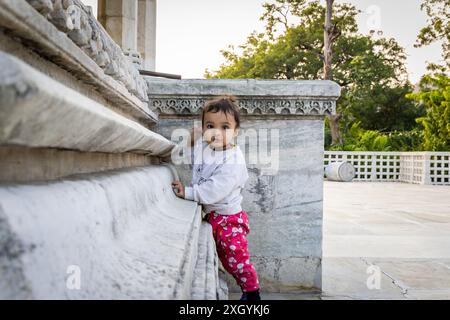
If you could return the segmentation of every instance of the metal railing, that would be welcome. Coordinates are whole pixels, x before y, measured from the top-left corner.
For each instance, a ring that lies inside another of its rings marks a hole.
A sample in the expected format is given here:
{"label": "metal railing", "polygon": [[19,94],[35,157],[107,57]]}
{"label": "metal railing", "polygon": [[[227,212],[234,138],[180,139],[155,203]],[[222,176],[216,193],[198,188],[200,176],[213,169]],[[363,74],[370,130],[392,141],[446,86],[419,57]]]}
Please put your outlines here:
{"label": "metal railing", "polygon": [[139,70],[139,73],[144,76],[150,76],[166,78],[173,79],[181,79],[181,75],[180,75],[165,73],[158,72],[146,70]]}

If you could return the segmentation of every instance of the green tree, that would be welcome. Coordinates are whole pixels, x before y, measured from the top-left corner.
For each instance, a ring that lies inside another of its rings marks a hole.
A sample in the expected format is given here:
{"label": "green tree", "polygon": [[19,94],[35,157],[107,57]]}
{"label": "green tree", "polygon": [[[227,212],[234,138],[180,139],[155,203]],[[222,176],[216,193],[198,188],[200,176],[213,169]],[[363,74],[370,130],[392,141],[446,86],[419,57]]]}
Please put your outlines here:
{"label": "green tree", "polygon": [[426,114],[416,119],[416,122],[421,125],[422,133],[422,142],[420,147],[422,150],[435,151],[450,151],[450,80],[448,73],[450,70],[450,0],[422,0],[421,9],[425,11],[428,16],[427,25],[423,28],[419,32],[415,46],[420,47],[426,46],[438,41],[442,42],[442,56],[444,60],[444,64],[440,65],[431,62],[428,66],[429,74],[424,75],[419,84],[419,92],[413,93],[406,96],[415,101],[426,109]]}
{"label": "green tree", "polygon": [[421,10],[425,11],[428,17],[427,25],[420,30],[415,47],[422,47],[438,41],[442,41],[442,56],[444,59],[444,65],[440,66],[436,64],[430,64],[428,69],[435,70],[439,70],[443,72],[450,70],[450,0],[423,0],[421,6]]}
{"label": "green tree", "polygon": [[[361,90],[350,91],[347,95],[347,114],[346,123],[350,124],[356,121],[360,121],[363,128],[369,130],[376,130],[387,133],[394,131],[408,131],[417,127],[416,118],[425,115],[425,109],[420,105],[415,103],[406,97],[413,89],[409,84],[405,84],[393,87],[375,84],[365,92]],[[366,98],[368,93],[370,94],[370,99]]]}
{"label": "green tree", "polygon": [[[333,10],[334,0],[326,0],[325,14],[324,37],[324,44],[323,51],[324,59],[323,80],[333,80],[333,68],[332,64],[333,58],[333,47],[336,41],[341,35],[341,31],[337,25],[333,23]],[[331,114],[327,115],[333,144],[343,144],[342,136],[340,131],[339,122],[342,116],[340,113],[335,114]]]}
{"label": "green tree", "polygon": [[[352,4],[334,4],[333,10],[332,25],[337,28],[339,36],[334,40],[332,65],[333,79],[342,87],[342,94],[337,105],[337,113],[342,115],[340,127],[344,132],[350,128],[353,121],[360,121],[362,128],[382,130],[388,132],[394,130],[412,128],[415,124],[414,119],[418,110],[411,101],[405,99],[402,95],[411,86],[408,82],[404,63],[406,58],[404,50],[394,39],[378,38],[372,35],[359,35],[356,20],[359,11]],[[278,0],[264,4],[265,12],[261,18],[267,26],[264,33],[253,32],[237,50],[233,46],[221,51],[226,60],[217,71],[205,71],[206,78],[245,78],[268,79],[315,79],[322,78],[324,65],[323,60],[325,8],[319,1],[297,1]],[[390,121],[383,121],[388,116]]]}
{"label": "green tree", "polygon": [[433,75],[427,75],[422,78],[420,85],[420,92],[407,95],[411,98],[422,104],[426,109],[426,115],[415,120],[422,125],[424,134],[423,149],[430,151],[450,151],[450,78],[443,74],[435,74]]}

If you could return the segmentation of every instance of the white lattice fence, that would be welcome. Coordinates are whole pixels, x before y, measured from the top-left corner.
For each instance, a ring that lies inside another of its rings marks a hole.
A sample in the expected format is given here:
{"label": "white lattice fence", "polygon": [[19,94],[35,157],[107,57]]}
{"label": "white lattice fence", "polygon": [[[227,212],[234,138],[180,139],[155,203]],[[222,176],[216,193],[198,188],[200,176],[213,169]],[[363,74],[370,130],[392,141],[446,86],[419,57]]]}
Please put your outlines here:
{"label": "white lattice fence", "polygon": [[331,162],[347,161],[354,165],[356,173],[353,181],[392,181],[405,182],[419,184],[431,184],[450,185],[450,152],[360,152],[338,151],[324,151],[324,168]]}
{"label": "white lattice fence", "polygon": [[431,184],[450,185],[450,152],[437,152],[430,155],[429,165],[430,175],[430,180]]}
{"label": "white lattice fence", "polygon": [[400,171],[399,182],[405,182],[419,184],[430,184],[429,177],[429,171],[425,168],[427,164],[426,162],[428,158],[426,154],[422,153],[402,153],[400,156]]}

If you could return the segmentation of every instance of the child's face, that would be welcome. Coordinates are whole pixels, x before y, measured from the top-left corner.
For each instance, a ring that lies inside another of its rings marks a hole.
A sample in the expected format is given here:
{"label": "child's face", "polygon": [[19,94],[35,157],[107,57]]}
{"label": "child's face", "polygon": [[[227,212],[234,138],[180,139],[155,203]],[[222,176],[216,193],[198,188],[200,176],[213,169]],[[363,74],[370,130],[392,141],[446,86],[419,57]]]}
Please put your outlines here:
{"label": "child's face", "polygon": [[204,116],[203,130],[203,134],[205,141],[207,141],[210,146],[217,148],[225,148],[237,135],[239,130],[236,126],[236,122],[233,116],[220,111],[218,112],[207,112]]}

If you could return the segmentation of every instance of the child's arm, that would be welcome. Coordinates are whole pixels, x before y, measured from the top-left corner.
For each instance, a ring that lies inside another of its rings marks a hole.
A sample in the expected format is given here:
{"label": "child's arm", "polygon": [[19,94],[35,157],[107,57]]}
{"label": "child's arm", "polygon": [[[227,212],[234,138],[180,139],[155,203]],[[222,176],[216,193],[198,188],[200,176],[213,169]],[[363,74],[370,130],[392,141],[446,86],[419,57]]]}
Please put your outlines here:
{"label": "child's arm", "polygon": [[[191,131],[190,138],[190,146],[191,160],[190,165],[191,169],[194,163],[194,148],[193,148],[197,140],[202,137],[202,128],[197,127],[193,127]],[[172,187],[174,190],[176,195],[181,198],[185,198],[185,188],[182,182],[178,180],[172,182]],[[187,151],[186,148],[183,153]]]}
{"label": "child's arm", "polygon": [[217,203],[228,195],[239,183],[240,177],[244,176],[242,170],[246,169],[244,165],[230,165],[226,166],[222,165],[217,168],[213,175],[201,184],[193,184],[192,187],[185,187],[184,189],[185,199],[195,201],[205,205]]}

